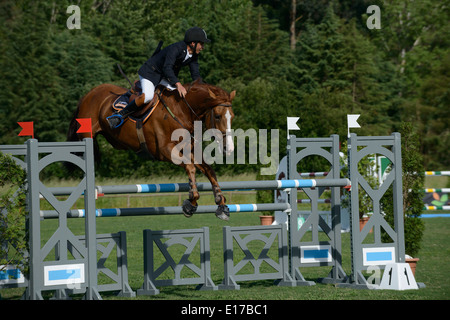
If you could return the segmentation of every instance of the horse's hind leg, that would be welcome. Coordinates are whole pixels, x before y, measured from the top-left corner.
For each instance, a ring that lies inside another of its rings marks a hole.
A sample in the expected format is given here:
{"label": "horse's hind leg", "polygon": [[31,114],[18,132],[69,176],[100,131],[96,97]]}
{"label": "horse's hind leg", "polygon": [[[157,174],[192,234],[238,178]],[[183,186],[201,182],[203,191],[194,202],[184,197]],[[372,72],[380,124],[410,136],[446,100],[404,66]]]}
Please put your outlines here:
{"label": "horse's hind leg", "polygon": [[193,155],[184,155],[180,149],[174,149],[176,145],[173,143],[168,143],[165,148],[161,149],[162,154],[165,159],[169,160],[173,163],[178,165],[184,168],[188,176],[190,189],[189,192],[189,199],[184,200],[182,207],[183,214],[187,217],[191,217],[196,211],[198,206],[197,201],[200,196],[197,188],[196,181],[196,168],[193,162]]}
{"label": "horse's hind leg", "polygon": [[221,190],[219,186],[217,178],[215,172],[207,163],[197,164],[197,168],[202,171],[203,174],[208,178],[211,183],[215,199],[215,203],[219,206],[218,207],[215,214],[220,219],[225,221],[229,220],[230,215],[228,206],[226,204],[226,199]]}
{"label": "horse's hind leg", "polygon": [[189,193],[189,199],[186,199],[183,203],[182,207],[183,213],[186,217],[191,217],[196,211],[198,206],[197,201],[198,200],[200,196],[197,188],[196,181],[196,170],[195,165],[191,164],[186,164],[185,169],[188,175],[189,179],[190,190]]}

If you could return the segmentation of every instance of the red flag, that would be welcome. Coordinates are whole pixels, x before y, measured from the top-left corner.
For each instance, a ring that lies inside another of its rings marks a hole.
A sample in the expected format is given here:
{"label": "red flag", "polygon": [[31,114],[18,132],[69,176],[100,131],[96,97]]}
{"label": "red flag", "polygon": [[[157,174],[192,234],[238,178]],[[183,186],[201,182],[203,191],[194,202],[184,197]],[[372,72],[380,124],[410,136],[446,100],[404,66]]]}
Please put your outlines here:
{"label": "red flag", "polygon": [[33,122],[16,122],[22,127],[22,131],[17,135],[20,136],[32,136],[33,140],[34,139],[34,135]]}
{"label": "red flag", "polygon": [[76,119],[79,124],[80,124],[80,128],[78,129],[77,133],[90,133],[92,139],[92,131],[91,118],[85,118],[83,119]]}

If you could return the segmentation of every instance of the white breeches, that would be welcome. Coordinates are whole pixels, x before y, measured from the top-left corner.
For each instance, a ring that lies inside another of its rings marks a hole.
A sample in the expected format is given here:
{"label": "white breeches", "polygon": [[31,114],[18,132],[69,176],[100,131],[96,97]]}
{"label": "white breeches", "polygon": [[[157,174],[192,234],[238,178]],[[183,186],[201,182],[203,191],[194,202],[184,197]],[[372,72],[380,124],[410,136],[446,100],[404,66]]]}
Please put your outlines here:
{"label": "white breeches", "polygon": [[145,95],[145,98],[144,103],[146,104],[150,102],[152,100],[154,96],[155,88],[154,84],[150,81],[140,76],[139,76],[142,89],[142,91]]}

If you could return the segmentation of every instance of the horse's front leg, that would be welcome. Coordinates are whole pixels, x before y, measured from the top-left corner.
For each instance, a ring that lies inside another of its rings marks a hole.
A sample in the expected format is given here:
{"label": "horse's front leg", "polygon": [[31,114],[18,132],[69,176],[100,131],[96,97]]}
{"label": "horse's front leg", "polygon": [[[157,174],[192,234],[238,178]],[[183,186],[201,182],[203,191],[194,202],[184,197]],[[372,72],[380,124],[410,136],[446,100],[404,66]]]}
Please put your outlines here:
{"label": "horse's front leg", "polygon": [[190,188],[189,193],[189,199],[184,200],[182,207],[183,213],[186,217],[191,217],[196,211],[198,206],[197,201],[200,197],[197,187],[196,182],[196,169],[194,164],[186,164],[185,169],[188,175]]}
{"label": "horse's front leg", "polygon": [[206,163],[197,164],[197,168],[208,178],[212,186],[213,194],[214,194],[215,202],[218,206],[215,215],[220,219],[225,221],[229,220],[230,215],[228,206],[226,204],[226,199],[221,190],[218,183],[216,175],[213,169]]}

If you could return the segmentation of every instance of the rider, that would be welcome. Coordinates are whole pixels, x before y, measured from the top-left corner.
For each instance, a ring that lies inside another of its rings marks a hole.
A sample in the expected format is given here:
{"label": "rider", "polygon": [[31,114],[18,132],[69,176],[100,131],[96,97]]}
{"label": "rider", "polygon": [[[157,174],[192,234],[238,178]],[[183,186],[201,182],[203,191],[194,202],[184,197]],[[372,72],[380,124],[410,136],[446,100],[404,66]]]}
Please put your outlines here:
{"label": "rider", "polygon": [[184,40],[170,45],[154,55],[144,63],[138,72],[142,89],[142,95],[129,103],[125,108],[120,111],[115,113],[107,118],[111,128],[116,128],[121,126],[126,117],[134,112],[140,107],[148,103],[153,99],[155,88],[162,80],[178,91],[181,97],[185,96],[187,92],[180,82],[177,77],[181,67],[189,65],[192,81],[200,77],[198,59],[198,55],[204,48],[204,44],[212,41],[207,38],[206,32],[202,28],[196,27],[192,27],[186,31]]}

